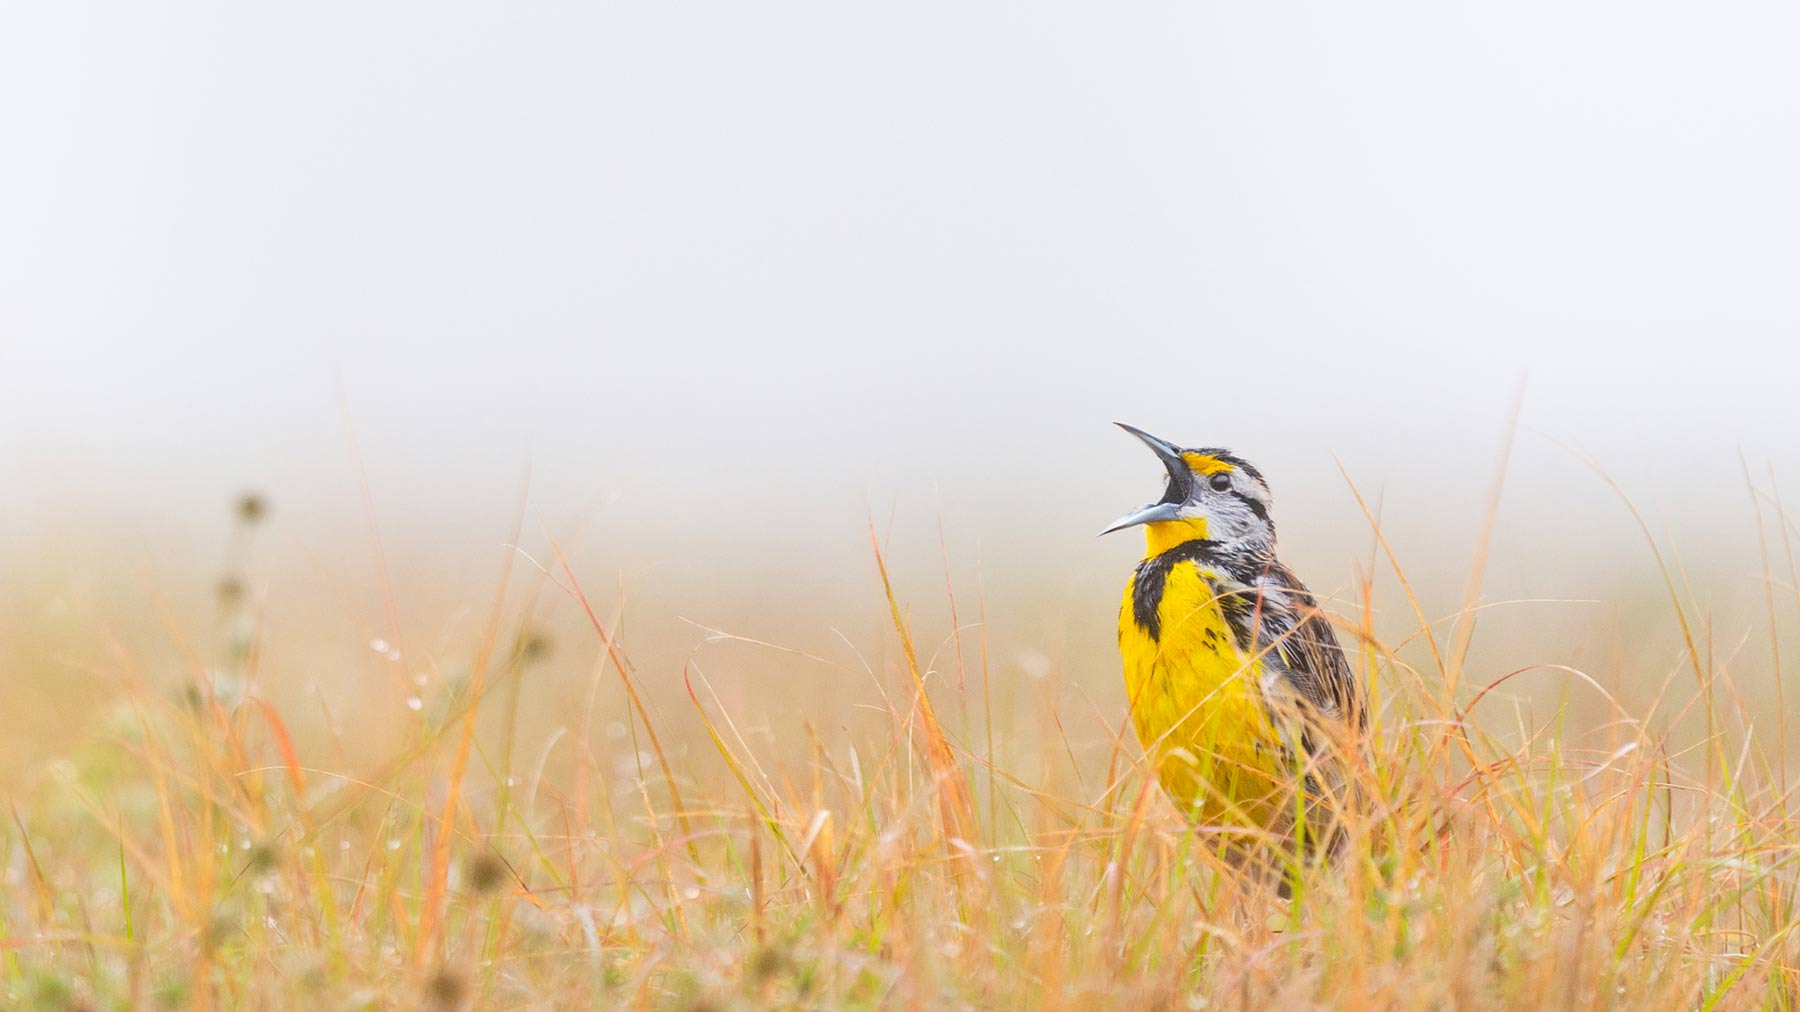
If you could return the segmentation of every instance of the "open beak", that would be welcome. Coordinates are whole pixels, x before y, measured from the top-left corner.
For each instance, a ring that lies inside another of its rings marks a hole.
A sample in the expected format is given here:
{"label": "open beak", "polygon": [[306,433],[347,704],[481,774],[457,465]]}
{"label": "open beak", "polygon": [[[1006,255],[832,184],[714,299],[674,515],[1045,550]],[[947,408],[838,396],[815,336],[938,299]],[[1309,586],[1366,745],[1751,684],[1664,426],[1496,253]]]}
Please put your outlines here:
{"label": "open beak", "polygon": [[1190,498],[1193,474],[1174,445],[1133,426],[1120,422],[1115,424],[1139,439],[1155,453],[1168,472],[1168,490],[1161,500],[1124,515],[1099,533],[1103,535],[1147,523],[1178,519],[1180,506]]}

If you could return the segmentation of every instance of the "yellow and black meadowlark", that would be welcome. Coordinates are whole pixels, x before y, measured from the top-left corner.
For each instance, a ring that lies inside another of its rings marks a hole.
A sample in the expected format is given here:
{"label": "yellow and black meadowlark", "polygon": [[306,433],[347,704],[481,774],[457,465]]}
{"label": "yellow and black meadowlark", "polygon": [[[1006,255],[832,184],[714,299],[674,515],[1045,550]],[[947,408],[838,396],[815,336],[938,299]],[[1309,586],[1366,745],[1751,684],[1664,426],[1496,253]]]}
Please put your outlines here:
{"label": "yellow and black meadowlark", "polygon": [[1270,487],[1256,466],[1224,449],[1185,449],[1119,422],[1158,456],[1168,473],[1163,498],[1119,519],[1101,534],[1138,526],[1145,528],[1147,550],[1125,591],[1118,629],[1130,710],[1136,732],[1168,796],[1202,824],[1284,838],[1320,838],[1327,813],[1319,803],[1342,787],[1330,752],[1359,738],[1365,715],[1363,692],[1329,623],[1306,586],[1276,558]]}

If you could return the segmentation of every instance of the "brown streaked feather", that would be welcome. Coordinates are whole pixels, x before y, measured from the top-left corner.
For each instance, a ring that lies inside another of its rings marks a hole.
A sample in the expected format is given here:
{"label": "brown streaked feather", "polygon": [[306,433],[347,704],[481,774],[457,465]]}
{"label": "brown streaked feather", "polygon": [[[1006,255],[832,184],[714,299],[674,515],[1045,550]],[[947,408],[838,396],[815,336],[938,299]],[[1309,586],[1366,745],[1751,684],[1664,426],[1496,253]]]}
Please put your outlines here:
{"label": "brown streaked feather", "polygon": [[1289,683],[1297,696],[1324,716],[1346,721],[1359,731],[1365,726],[1366,716],[1361,690],[1330,623],[1308,588],[1270,553],[1251,552],[1234,559],[1229,552],[1217,554],[1222,569],[1237,585],[1220,587],[1224,610],[1241,650],[1264,657],[1264,664]]}

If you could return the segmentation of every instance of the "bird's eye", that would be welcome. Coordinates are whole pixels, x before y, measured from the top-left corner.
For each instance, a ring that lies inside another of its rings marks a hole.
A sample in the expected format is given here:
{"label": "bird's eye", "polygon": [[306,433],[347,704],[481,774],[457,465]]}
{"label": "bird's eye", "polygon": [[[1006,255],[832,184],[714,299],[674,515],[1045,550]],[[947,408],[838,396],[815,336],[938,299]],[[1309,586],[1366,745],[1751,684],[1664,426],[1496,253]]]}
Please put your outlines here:
{"label": "bird's eye", "polygon": [[1216,472],[1210,478],[1209,483],[1211,488],[1215,491],[1223,492],[1232,488],[1232,480],[1229,474],[1225,472]]}

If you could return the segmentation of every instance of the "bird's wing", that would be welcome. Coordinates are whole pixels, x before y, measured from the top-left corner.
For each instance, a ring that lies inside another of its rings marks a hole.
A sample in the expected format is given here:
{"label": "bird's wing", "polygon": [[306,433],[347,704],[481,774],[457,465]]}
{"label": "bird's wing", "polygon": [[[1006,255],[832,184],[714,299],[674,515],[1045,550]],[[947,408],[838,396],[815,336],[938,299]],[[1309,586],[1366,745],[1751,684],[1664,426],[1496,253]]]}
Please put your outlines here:
{"label": "bird's wing", "polygon": [[1221,600],[1241,648],[1260,655],[1266,672],[1286,683],[1285,689],[1318,712],[1362,728],[1365,717],[1359,686],[1327,617],[1319,609],[1311,592],[1285,567],[1271,559],[1264,571]]}
{"label": "bird's wing", "polygon": [[1285,592],[1293,609],[1270,609],[1270,628],[1265,630],[1288,674],[1302,694],[1334,715],[1360,728],[1364,720],[1364,708],[1359,686],[1329,620],[1319,608],[1312,594],[1285,569],[1279,569],[1273,576],[1279,575],[1288,585]]}

